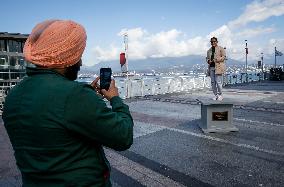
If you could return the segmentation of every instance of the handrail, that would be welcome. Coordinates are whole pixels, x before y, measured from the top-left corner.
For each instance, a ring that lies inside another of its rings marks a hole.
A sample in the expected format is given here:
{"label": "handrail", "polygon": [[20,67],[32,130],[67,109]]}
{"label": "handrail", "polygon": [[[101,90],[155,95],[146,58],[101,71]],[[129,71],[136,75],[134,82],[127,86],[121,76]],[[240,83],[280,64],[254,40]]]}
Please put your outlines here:
{"label": "handrail", "polygon": [[[177,76],[173,77],[169,76],[165,77],[159,76],[153,77],[141,77],[133,79],[120,79],[119,81],[115,81],[119,90],[119,93],[122,98],[128,98],[140,96],[164,94],[201,89],[210,89],[211,85],[210,77],[202,76],[195,77],[191,76]],[[246,77],[244,73],[240,74],[225,74],[223,77],[223,84],[224,86],[232,84],[246,83]],[[260,73],[249,73],[248,76],[248,82],[253,82],[262,80],[267,79],[267,75]]]}

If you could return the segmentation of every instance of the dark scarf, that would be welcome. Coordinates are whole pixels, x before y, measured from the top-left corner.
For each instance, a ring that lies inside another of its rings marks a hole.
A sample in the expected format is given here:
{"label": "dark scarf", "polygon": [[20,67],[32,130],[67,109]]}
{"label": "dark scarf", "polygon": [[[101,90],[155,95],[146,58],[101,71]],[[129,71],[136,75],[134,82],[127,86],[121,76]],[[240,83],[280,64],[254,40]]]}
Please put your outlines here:
{"label": "dark scarf", "polygon": [[[211,61],[213,61],[214,60],[215,48],[216,47],[212,47]],[[215,62],[212,62],[210,65],[210,67],[215,67]]]}

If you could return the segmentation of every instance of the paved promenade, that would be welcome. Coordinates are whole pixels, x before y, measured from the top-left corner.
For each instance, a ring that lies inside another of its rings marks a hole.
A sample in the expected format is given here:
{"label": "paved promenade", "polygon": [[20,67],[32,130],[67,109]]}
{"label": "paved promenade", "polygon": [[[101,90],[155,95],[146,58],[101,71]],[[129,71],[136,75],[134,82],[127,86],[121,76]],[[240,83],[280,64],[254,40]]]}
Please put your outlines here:
{"label": "paved promenade", "polygon": [[[233,124],[240,130],[237,132],[204,134],[199,127],[200,119],[200,105],[196,99],[203,101],[209,101],[213,95],[210,90],[184,93],[163,95],[129,99],[125,101],[130,107],[135,123],[134,145],[128,150],[121,152],[105,149],[106,154],[112,166],[111,178],[114,186],[127,186],[131,187],[142,186],[159,186],[163,187],[186,186],[255,186],[261,187],[274,186],[284,186],[284,86],[284,82],[268,82],[229,86],[224,89],[224,101],[234,103]],[[16,167],[11,146],[2,122],[0,122],[0,186],[21,186],[21,177]]]}

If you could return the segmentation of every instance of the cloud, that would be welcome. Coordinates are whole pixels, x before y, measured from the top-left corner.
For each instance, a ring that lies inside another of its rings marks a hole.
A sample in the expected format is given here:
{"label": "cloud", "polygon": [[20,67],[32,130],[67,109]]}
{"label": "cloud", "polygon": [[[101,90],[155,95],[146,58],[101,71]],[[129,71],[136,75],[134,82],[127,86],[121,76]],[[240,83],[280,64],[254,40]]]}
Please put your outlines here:
{"label": "cloud", "polygon": [[[143,28],[134,28],[132,29],[122,29],[117,35],[121,37],[122,36],[127,33],[128,37],[128,41],[129,57],[133,58],[134,59],[142,59],[148,57],[142,52],[145,51],[145,42],[149,36],[148,35],[147,31],[142,29]],[[103,49],[97,45],[93,50],[97,56],[97,60],[100,61],[119,60],[119,54],[124,51],[125,47],[123,43],[120,47],[112,45],[109,47],[107,47],[111,49]]]}
{"label": "cloud", "polygon": [[[191,39],[186,40],[183,37],[184,33],[175,29],[172,29],[168,31],[163,31],[153,34],[148,33],[147,31],[140,28],[136,28],[132,29],[122,29],[117,35],[122,36],[127,32],[128,36],[129,58],[136,59],[143,59],[151,57],[153,58],[162,57],[176,57],[183,56],[191,54],[201,54],[205,52],[200,50],[200,48],[206,49],[207,47],[205,40],[200,37],[196,37]],[[93,49],[94,50],[98,60],[101,61],[113,60],[118,59],[119,53],[125,50],[123,46],[119,47],[115,47],[112,45],[109,50],[107,49],[105,50],[98,46]]]}
{"label": "cloud", "polygon": [[274,54],[274,47],[277,47],[277,50],[282,52],[283,54],[284,52],[284,41],[283,37],[282,39],[280,39],[273,38],[269,40],[267,45],[265,46],[264,51],[265,51],[269,54]]}
{"label": "cloud", "polygon": [[227,25],[224,25],[214,31],[208,34],[210,35],[207,36],[208,42],[210,38],[213,37],[213,36],[218,38],[219,43],[223,44],[222,45],[222,46],[226,46],[227,48],[231,48],[232,46],[232,38],[234,38],[233,35],[232,31],[230,29]]}
{"label": "cloud", "polygon": [[97,45],[94,49],[95,54],[98,61],[104,61],[113,60],[118,58],[119,50],[118,48],[113,45],[112,46],[111,44],[110,49],[106,50],[104,50],[100,47],[98,46]]}
{"label": "cloud", "polygon": [[240,32],[235,34],[236,37],[242,37],[247,38],[254,37],[260,35],[271,33],[276,31],[276,29],[272,27],[262,28],[264,27],[259,27],[251,29],[246,29]]}
{"label": "cloud", "polygon": [[173,29],[168,31],[163,31],[152,35],[147,38],[146,39],[146,43],[144,44],[147,50],[145,51],[147,56],[154,57],[172,57],[179,56],[183,54],[184,54],[186,45],[185,46],[184,41],[181,41],[180,38],[182,34],[183,33],[175,29]]}
{"label": "cloud", "polygon": [[229,28],[233,29],[241,27],[246,25],[251,22],[260,22],[265,20],[272,16],[280,16],[284,14],[284,4],[283,0],[268,0],[264,1],[255,1],[250,4],[247,5],[244,12],[236,19],[229,22],[228,24]]}
{"label": "cloud", "polygon": [[142,38],[144,34],[145,36],[147,33],[147,31],[142,29],[143,28],[136,28],[132,29],[123,29],[116,35],[121,36],[125,36],[123,35],[127,33],[130,37],[131,35],[132,40],[138,40]]}

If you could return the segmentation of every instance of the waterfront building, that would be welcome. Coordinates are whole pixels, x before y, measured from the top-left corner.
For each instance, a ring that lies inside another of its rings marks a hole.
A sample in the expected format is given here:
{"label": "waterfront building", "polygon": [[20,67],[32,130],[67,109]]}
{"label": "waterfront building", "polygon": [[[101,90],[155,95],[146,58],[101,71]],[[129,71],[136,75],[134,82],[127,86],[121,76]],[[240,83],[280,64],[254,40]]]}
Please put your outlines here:
{"label": "waterfront building", "polygon": [[23,49],[25,42],[28,38],[28,34],[12,33],[4,32],[0,32],[0,109],[2,110],[5,97],[9,90],[21,80],[25,75],[25,65],[26,63],[23,56]]}

